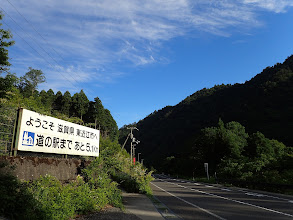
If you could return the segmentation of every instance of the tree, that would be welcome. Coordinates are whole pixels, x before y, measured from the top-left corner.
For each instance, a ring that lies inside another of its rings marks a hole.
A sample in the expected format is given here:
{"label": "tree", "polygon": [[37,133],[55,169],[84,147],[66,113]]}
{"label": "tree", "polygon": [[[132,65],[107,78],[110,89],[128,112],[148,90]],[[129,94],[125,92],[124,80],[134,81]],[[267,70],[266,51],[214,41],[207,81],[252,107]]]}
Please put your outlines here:
{"label": "tree", "polygon": [[94,112],[93,116],[94,116],[95,125],[98,125],[99,129],[100,129],[100,128],[105,126],[105,110],[103,105],[101,101],[97,96],[94,100],[95,100],[94,105],[94,107],[93,105],[95,111]]}
{"label": "tree", "polygon": [[104,131],[106,136],[109,136],[111,140],[115,140],[117,139],[118,141],[118,127],[116,122],[113,118],[109,110],[107,109],[105,109],[105,126]]}
{"label": "tree", "polygon": [[214,172],[220,163],[224,164],[222,163],[224,159],[226,164],[233,163],[236,161],[241,161],[243,156],[242,154],[244,150],[247,145],[247,141],[248,135],[245,131],[245,127],[240,124],[240,123],[233,121],[226,124],[220,119],[218,123],[218,127],[210,127],[202,129],[201,133],[197,139],[195,149],[197,149],[195,156],[195,158],[200,158],[202,159],[201,163],[205,162],[209,162],[210,169]]}
{"label": "tree", "polygon": [[54,100],[55,100],[55,95],[53,90],[51,89],[50,88],[47,92],[47,98],[46,103],[48,104],[46,104],[49,111],[52,112]]}
{"label": "tree", "polygon": [[38,84],[42,83],[46,81],[46,79],[43,72],[41,70],[37,70],[30,67],[27,69],[29,70],[24,76],[20,78],[20,88],[25,95],[29,95],[26,93],[29,93],[33,96],[34,91],[37,89],[38,85]]}
{"label": "tree", "polygon": [[61,92],[62,91],[58,91],[55,96],[53,104],[53,109],[57,111],[61,111],[62,106],[63,96]]}
{"label": "tree", "polygon": [[61,113],[62,113],[68,116],[69,118],[70,114],[70,109],[72,100],[71,95],[69,91],[66,91],[63,96],[62,100]]}
{"label": "tree", "polygon": [[44,90],[43,89],[40,93],[41,100],[42,104],[46,106],[47,108],[47,92]]}
{"label": "tree", "polygon": [[[8,71],[8,66],[10,66],[11,65],[8,60],[9,60],[8,52],[7,48],[13,45],[14,43],[14,41],[12,41],[8,40],[12,38],[12,33],[11,35],[10,31],[6,30],[0,28],[0,75],[3,71],[4,72]],[[2,20],[3,16],[3,15],[0,11],[0,21]],[[0,27],[2,26],[2,23],[0,23]]]}
{"label": "tree", "polygon": [[72,98],[72,105],[74,112],[76,116],[80,116],[80,117],[82,121],[82,116],[88,111],[89,103],[89,101],[87,97],[83,91],[82,89],[80,92],[81,93],[75,93],[73,97]]}
{"label": "tree", "polygon": [[0,98],[7,98],[7,92],[11,91],[16,85],[18,81],[19,80],[15,74],[12,74],[8,73],[4,78],[0,77]]}
{"label": "tree", "polygon": [[232,157],[236,159],[241,157],[244,149],[247,145],[247,141],[248,135],[245,131],[245,127],[240,124],[240,123],[233,121],[231,122],[230,122],[225,125],[226,131],[225,130],[224,144],[229,148],[227,156]]}

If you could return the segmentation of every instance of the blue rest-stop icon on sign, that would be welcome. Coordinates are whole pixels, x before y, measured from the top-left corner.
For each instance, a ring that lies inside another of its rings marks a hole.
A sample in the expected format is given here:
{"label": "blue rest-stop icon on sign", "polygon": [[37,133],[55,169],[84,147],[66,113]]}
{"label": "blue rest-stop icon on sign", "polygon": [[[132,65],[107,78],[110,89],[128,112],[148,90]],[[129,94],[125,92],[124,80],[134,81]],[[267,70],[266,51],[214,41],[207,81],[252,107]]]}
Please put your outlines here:
{"label": "blue rest-stop icon on sign", "polygon": [[27,146],[34,146],[34,139],[35,133],[26,131],[25,130],[23,134],[22,145]]}

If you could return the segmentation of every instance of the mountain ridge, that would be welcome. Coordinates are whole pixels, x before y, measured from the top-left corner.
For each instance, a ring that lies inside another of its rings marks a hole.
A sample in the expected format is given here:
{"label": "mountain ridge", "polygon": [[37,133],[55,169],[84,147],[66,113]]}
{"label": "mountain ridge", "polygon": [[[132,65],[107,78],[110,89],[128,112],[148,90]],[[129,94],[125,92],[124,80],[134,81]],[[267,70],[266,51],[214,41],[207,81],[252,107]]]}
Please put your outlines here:
{"label": "mountain ridge", "polygon": [[[167,106],[160,110],[154,112],[136,124],[140,131],[134,135],[142,142],[137,146],[137,150],[143,154],[146,161],[155,166],[160,166],[161,161],[167,157],[175,155],[182,157],[187,156],[193,145],[195,137],[203,128],[217,125],[220,118],[225,122],[236,121],[246,127],[248,134],[259,131],[269,138],[278,140],[289,146],[293,146],[293,138],[290,133],[293,129],[293,124],[287,123],[293,120],[291,113],[293,109],[293,54],[282,63],[278,63],[273,66],[268,67],[248,81],[242,84],[237,83],[233,85],[217,85],[209,89],[204,88],[187,97],[176,105],[172,106]],[[124,139],[126,133],[124,126],[121,130],[120,144]]]}

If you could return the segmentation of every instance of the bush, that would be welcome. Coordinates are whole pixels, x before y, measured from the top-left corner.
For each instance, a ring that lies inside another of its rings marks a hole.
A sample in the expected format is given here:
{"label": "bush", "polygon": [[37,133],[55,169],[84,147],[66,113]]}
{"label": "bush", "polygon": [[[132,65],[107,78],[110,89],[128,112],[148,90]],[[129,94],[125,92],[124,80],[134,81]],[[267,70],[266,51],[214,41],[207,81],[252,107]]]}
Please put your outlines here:
{"label": "bush", "polygon": [[6,217],[10,219],[43,219],[44,217],[42,210],[40,205],[33,195],[27,188],[26,184],[19,181],[12,173],[12,167],[9,167],[7,163],[2,161],[0,164],[0,216]]}
{"label": "bush", "polygon": [[[113,142],[108,139],[102,139],[100,157],[96,158],[91,164],[82,170],[83,177],[78,176],[76,180],[64,185],[54,177],[47,175],[29,183],[22,183],[8,171],[7,164],[0,163],[0,216],[8,217],[10,219],[53,219],[64,220],[72,218],[77,214],[83,214],[94,211],[99,211],[108,204],[121,208],[123,207],[122,200],[121,191],[118,187],[118,182],[123,186],[130,192],[135,192],[151,194],[151,189],[148,183],[152,180],[151,173],[147,173],[139,163],[134,166],[130,165],[128,155],[125,151],[121,151],[121,149],[117,142]],[[1,167],[7,168],[5,173]],[[112,176],[117,182],[114,182],[110,177]]]}
{"label": "bush", "polygon": [[31,183],[30,187],[29,187],[34,196],[40,203],[43,211],[46,216],[46,219],[56,219],[64,220],[74,216],[75,212],[75,208],[72,204],[71,200],[72,196],[68,186],[62,186],[61,182],[60,182],[54,177],[47,175]]}
{"label": "bush", "polygon": [[132,174],[128,174],[124,172],[117,172],[114,174],[112,174],[113,179],[119,183],[121,187],[127,191],[128,192],[141,193],[151,195],[152,193],[152,191],[149,185],[150,181],[154,180],[153,179],[151,175],[151,172],[147,174],[143,173],[144,174],[141,174],[138,172],[133,171]]}
{"label": "bush", "polygon": [[98,200],[96,194],[98,193],[90,189],[89,184],[85,183],[82,178],[79,175],[76,180],[68,185],[68,191],[71,195],[71,202],[73,207],[74,205],[75,213],[80,214],[84,214],[90,211],[92,211],[96,210],[100,208],[97,203]]}
{"label": "bush", "polygon": [[83,174],[85,177],[86,182],[87,182],[92,189],[98,190],[98,192],[104,192],[104,195],[99,200],[101,207],[103,207],[102,204],[110,204],[117,207],[122,207],[122,201],[121,192],[117,187],[118,184],[112,181],[108,173],[107,174],[108,169],[104,168],[106,167],[104,163],[103,157],[99,157],[91,163],[88,167],[83,170]]}
{"label": "bush", "polygon": [[78,176],[76,180],[68,184],[63,185],[54,177],[47,175],[45,177],[41,177],[30,185],[30,190],[41,205],[42,209],[45,214],[46,219],[68,219],[78,214],[84,214],[93,211],[99,211],[109,203],[118,207],[122,207],[122,198],[115,182],[103,181],[98,178],[85,183],[82,177]]}

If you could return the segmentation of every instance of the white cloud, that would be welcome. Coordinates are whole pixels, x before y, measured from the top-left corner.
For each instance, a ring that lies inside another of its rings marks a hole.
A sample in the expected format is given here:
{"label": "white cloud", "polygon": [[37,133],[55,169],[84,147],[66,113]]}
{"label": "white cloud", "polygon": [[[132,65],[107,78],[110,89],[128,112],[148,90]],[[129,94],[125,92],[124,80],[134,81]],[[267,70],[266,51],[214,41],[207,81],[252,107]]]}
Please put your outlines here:
{"label": "white cloud", "polygon": [[[98,82],[112,82],[113,78],[121,76],[122,72],[114,68],[118,65],[123,65],[126,60],[127,65],[139,66],[168,60],[160,55],[160,45],[165,42],[176,37],[194,35],[197,31],[206,32],[214,35],[229,36],[235,31],[259,26],[263,23],[258,19],[260,10],[266,10],[278,13],[284,12],[293,4],[292,0],[170,0],[166,1],[158,0],[149,0],[145,1],[137,0],[89,0],[85,1],[75,0],[3,0],[1,6],[26,32],[32,34],[35,40],[30,38],[6,15],[6,22],[40,53],[39,55],[15,34],[16,50],[11,53],[18,58],[11,61],[14,65],[19,65],[22,55],[27,61],[20,64],[26,69],[29,65],[38,68],[43,65],[61,66],[63,74],[74,77],[76,81],[85,82],[94,76]],[[46,43],[23,18],[17,12],[13,6],[30,22],[47,41]],[[50,73],[57,79],[63,75],[52,67]],[[50,55],[46,54],[37,45],[37,41]]]}
{"label": "white cloud", "polygon": [[293,1],[291,0],[244,0],[245,5],[246,4],[249,4],[255,6],[271,11],[278,13],[283,12],[285,12],[288,7],[292,7],[293,5]]}

